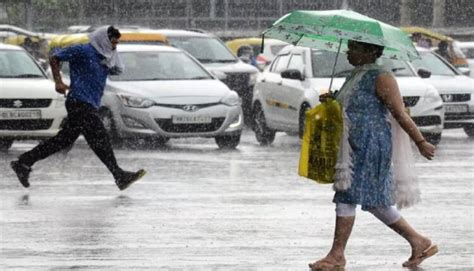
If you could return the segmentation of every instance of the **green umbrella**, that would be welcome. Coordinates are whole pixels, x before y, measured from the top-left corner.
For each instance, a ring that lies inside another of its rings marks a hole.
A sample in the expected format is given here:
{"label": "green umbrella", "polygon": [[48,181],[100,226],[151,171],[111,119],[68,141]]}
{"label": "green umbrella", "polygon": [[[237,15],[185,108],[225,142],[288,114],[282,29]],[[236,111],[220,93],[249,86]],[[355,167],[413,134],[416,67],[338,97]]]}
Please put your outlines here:
{"label": "green umbrella", "polygon": [[[384,46],[383,57],[389,58],[395,60],[406,60],[411,61],[420,58],[412,42],[405,32],[396,27],[390,25],[350,10],[334,10],[318,11],[296,10],[280,18],[268,29],[263,32],[262,41],[262,49],[265,36],[285,41],[297,46],[302,46],[338,52],[347,52],[347,40],[354,40]],[[338,53],[333,68],[333,76],[337,61]],[[333,78],[332,75],[329,90],[331,90]]]}
{"label": "green umbrella", "polygon": [[347,51],[347,40],[353,40],[380,45],[385,47],[382,57],[385,57],[396,60],[406,60],[411,61],[420,58],[419,55],[407,34],[398,28],[353,11],[345,10],[312,11],[300,10],[296,10],[280,18],[268,29],[263,32],[264,36],[281,40],[291,43],[295,45],[327,50],[332,51]]}

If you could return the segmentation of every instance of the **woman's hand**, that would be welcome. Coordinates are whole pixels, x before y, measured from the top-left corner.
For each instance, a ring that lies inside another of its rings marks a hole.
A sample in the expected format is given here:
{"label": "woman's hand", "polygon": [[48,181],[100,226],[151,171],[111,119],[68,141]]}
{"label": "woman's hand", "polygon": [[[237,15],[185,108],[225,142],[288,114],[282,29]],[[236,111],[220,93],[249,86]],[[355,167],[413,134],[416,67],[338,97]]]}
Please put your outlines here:
{"label": "woman's hand", "polygon": [[435,150],[435,146],[431,144],[425,140],[422,141],[416,144],[419,150],[420,154],[429,160],[433,160],[432,159],[434,156]]}

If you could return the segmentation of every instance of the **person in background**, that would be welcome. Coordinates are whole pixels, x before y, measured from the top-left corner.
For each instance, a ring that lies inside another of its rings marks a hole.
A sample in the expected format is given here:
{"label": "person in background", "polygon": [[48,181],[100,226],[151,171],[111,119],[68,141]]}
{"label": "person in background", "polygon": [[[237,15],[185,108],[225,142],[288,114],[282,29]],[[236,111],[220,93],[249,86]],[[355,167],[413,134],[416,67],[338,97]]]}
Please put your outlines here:
{"label": "person in background", "polygon": [[243,45],[238,49],[237,54],[237,56],[243,61],[248,64],[250,64],[258,68],[256,59],[253,48],[249,45]]}
{"label": "person in background", "polygon": [[[63,149],[70,148],[80,135],[84,136],[89,146],[114,176],[116,184],[120,190],[124,190],[131,184],[144,176],[146,172],[142,169],[135,172],[126,171],[118,166],[107,132],[99,115],[99,108],[108,74],[120,74],[123,70],[123,66],[116,49],[118,43],[121,36],[120,31],[112,26],[100,28],[89,35],[90,43],[82,45],[76,45],[55,51],[50,58],[50,63],[52,70],[56,91],[67,96],[65,103],[68,115],[65,124],[58,134],[40,144],[33,149],[19,156],[18,160],[11,162],[11,166],[23,187],[29,187],[29,177],[33,164]],[[64,84],[60,72],[60,65],[62,61],[69,62],[71,79],[70,87]]]}
{"label": "person in background", "polygon": [[[338,270],[346,265],[345,249],[354,224],[357,205],[361,205],[362,209],[371,213],[382,222],[408,241],[412,252],[411,256],[402,266],[412,268],[417,266],[424,260],[438,252],[438,247],[431,240],[417,232],[401,215],[394,206],[401,198],[406,199],[407,190],[397,190],[397,181],[402,178],[409,186],[416,182],[416,174],[402,171],[408,167],[392,168],[392,165],[400,163],[399,159],[392,159],[393,152],[411,152],[410,138],[414,141],[421,155],[430,160],[434,157],[435,147],[426,141],[409,115],[406,113],[397,83],[392,73],[385,70],[374,62],[382,55],[385,47],[351,40],[348,44],[347,59],[355,68],[335,97],[341,104],[344,114],[344,130],[339,152],[334,183],[335,195],[333,201],[336,205],[336,221],[333,245],[326,257],[308,265],[313,270]],[[405,139],[405,144],[392,143],[393,139],[398,137],[391,136],[394,130],[399,131]],[[407,207],[419,201],[419,193],[414,193],[414,197],[403,204]],[[329,93],[319,97],[322,101],[333,94]],[[390,112],[393,117],[392,123],[389,119]],[[398,199],[398,192],[403,195]]]}
{"label": "person in background", "polygon": [[449,51],[449,45],[447,41],[440,41],[438,44],[438,49],[434,51],[439,55],[446,59],[448,62],[453,63],[453,57],[452,57],[450,52]]}

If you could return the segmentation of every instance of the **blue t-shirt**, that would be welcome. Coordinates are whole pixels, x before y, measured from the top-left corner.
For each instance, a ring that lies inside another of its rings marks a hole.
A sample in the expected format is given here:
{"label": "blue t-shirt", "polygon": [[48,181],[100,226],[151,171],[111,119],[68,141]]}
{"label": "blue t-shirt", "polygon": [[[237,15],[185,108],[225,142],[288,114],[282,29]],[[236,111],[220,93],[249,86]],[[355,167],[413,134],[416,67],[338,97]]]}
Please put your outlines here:
{"label": "blue t-shirt", "polygon": [[110,69],[105,65],[101,64],[101,61],[105,59],[101,54],[99,54],[91,44],[86,44],[84,45],[77,45],[57,50],[52,54],[62,62],[69,62],[70,76],[70,91],[67,98],[84,102],[90,104],[96,108],[100,107],[101,100],[105,86],[107,77]]}

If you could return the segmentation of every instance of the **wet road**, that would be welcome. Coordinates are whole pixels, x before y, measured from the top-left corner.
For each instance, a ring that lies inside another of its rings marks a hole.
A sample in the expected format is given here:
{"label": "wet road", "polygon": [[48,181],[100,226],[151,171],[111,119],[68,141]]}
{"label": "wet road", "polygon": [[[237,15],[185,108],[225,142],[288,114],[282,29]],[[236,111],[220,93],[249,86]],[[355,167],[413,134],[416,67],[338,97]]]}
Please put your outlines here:
{"label": "wet road", "polygon": [[[30,180],[32,185],[28,190],[22,188],[7,164],[18,155],[34,146],[34,142],[16,143],[8,154],[0,154],[0,269],[37,270],[307,270],[307,264],[325,255],[331,244],[334,219],[331,187],[317,184],[298,177],[296,172],[299,154],[299,143],[296,137],[280,134],[271,147],[259,147],[251,132],[246,132],[237,151],[219,151],[212,139],[171,140],[164,150],[116,150],[120,165],[128,169],[147,168],[148,176],[122,193],[115,187],[112,177],[84,142],[79,142],[68,155],[59,154],[36,164]],[[401,213],[421,232],[432,238],[440,246],[440,253],[427,261],[417,270],[474,270],[474,140],[470,139],[460,130],[447,130],[438,148],[436,160],[429,161],[416,157],[422,191],[422,203]],[[400,265],[409,255],[410,249],[405,241],[370,215],[359,210],[355,227],[347,248],[347,270],[405,270]]]}

